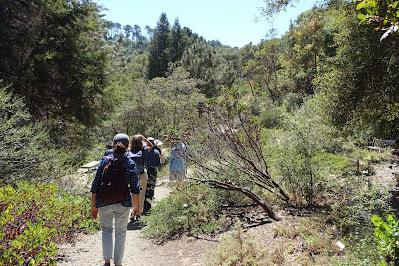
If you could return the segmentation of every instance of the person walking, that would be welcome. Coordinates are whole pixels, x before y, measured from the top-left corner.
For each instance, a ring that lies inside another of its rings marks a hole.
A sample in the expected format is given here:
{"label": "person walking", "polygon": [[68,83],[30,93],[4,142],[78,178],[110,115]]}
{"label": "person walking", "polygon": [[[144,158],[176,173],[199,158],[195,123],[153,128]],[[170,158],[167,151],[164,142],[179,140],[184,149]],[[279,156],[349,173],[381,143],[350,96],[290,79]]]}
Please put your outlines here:
{"label": "person walking", "polygon": [[[157,178],[158,169],[161,165],[161,152],[160,147],[155,144],[155,139],[151,137],[150,137],[148,138],[147,138],[153,145],[152,149],[148,152],[146,163],[146,166],[148,178],[147,187],[145,196],[144,207],[143,213],[145,213],[151,209],[151,202],[154,198],[156,182]],[[158,143],[156,144],[159,144],[159,140]]]}
{"label": "person walking", "polygon": [[170,160],[169,169],[170,175],[169,177],[171,181],[178,180],[180,181],[186,178],[186,145],[180,140],[176,138],[175,137],[172,141],[173,146],[172,147],[170,155]]}
{"label": "person walking", "polygon": [[147,187],[148,177],[147,172],[145,167],[147,158],[149,153],[153,147],[153,144],[149,141],[142,135],[139,134],[132,137],[130,144],[130,151],[127,156],[134,161],[136,166],[136,172],[139,177],[140,188],[141,188],[139,195],[139,211],[137,216],[141,215],[144,209],[144,204],[146,191]]}
{"label": "person walking", "polygon": [[[127,227],[129,220],[129,212],[132,207],[132,214],[137,214],[139,210],[139,195],[140,189],[134,161],[127,157],[127,150],[129,143],[129,137],[125,134],[116,134],[113,140],[113,152],[102,158],[91,187],[92,198],[91,201],[91,215],[94,220],[99,214],[102,233],[102,248],[103,252],[104,266],[110,266],[112,258],[116,266],[122,265],[124,253]],[[115,232],[115,240],[113,243],[113,235]]]}

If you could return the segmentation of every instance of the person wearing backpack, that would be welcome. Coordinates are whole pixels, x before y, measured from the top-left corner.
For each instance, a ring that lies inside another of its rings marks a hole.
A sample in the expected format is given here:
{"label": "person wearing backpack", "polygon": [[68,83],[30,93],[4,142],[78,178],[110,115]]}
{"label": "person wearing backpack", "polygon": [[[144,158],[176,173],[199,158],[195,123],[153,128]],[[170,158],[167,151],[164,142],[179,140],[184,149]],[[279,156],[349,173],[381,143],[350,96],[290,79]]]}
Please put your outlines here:
{"label": "person wearing backpack", "polygon": [[141,188],[139,196],[139,208],[138,215],[134,216],[137,218],[143,212],[144,208],[144,204],[148,178],[147,172],[145,167],[147,158],[149,153],[153,149],[153,144],[149,141],[142,135],[134,135],[131,140],[130,145],[130,150],[127,156],[134,161],[136,168],[136,172],[139,177],[140,188]]}
{"label": "person wearing backpack", "polygon": [[158,170],[157,168],[161,166],[161,151],[159,146],[155,145],[155,139],[151,137],[147,138],[153,145],[152,149],[148,152],[146,163],[146,166],[148,178],[146,193],[145,195],[144,208],[143,212],[145,213],[151,209],[151,200],[153,200],[154,196],[156,182]]}
{"label": "person wearing backpack", "polygon": [[[122,265],[124,252],[127,227],[129,220],[130,208],[133,214],[138,214],[139,208],[139,197],[140,189],[134,161],[127,157],[127,150],[129,143],[129,137],[125,134],[116,134],[113,140],[113,152],[104,156],[101,160],[91,187],[92,198],[91,203],[91,215],[94,220],[99,214],[102,233],[102,243],[104,266],[109,266],[112,258],[115,265]],[[113,234],[115,231],[115,241],[113,244]]]}

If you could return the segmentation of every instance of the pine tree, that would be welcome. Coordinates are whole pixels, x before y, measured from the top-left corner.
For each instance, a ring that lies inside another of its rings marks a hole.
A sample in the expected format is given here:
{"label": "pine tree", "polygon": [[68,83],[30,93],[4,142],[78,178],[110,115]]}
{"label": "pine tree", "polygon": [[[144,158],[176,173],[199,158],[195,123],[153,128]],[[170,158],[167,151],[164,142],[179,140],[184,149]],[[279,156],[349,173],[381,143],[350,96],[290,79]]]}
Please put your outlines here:
{"label": "pine tree", "polygon": [[184,51],[181,61],[181,65],[184,69],[190,73],[190,77],[204,81],[199,84],[200,91],[208,96],[213,96],[217,94],[217,88],[214,75],[213,76],[216,65],[215,51],[203,38],[199,38],[188,48]]}
{"label": "pine tree", "polygon": [[183,41],[182,30],[178,20],[176,17],[171,33],[171,45],[170,50],[171,58],[171,62],[175,62],[181,59],[182,56],[184,51],[184,45]]}
{"label": "pine tree", "polygon": [[125,35],[125,38],[129,39],[131,34],[133,30],[132,26],[128,24],[129,25],[127,25],[123,27]]}
{"label": "pine tree", "polygon": [[155,29],[153,37],[151,40],[149,50],[150,53],[149,58],[149,71],[148,75],[149,79],[156,77],[162,77],[166,75],[168,68],[168,64],[170,61],[170,53],[169,49],[170,41],[170,25],[166,14],[162,13]]}
{"label": "pine tree", "polygon": [[142,35],[141,31],[141,27],[139,25],[135,24],[133,27],[132,32],[132,41],[134,41],[138,42],[140,38],[141,34]]}

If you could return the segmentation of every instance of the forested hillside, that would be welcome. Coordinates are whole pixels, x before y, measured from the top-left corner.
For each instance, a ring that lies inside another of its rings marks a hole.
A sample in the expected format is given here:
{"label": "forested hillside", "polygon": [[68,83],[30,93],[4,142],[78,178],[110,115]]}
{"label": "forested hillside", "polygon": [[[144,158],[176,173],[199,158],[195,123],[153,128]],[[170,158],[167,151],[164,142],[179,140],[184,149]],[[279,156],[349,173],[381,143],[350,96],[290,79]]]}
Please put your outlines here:
{"label": "forested hillside", "polygon": [[[76,233],[98,229],[98,223],[90,219],[89,192],[74,189],[74,174],[83,163],[101,158],[106,145],[116,133],[141,134],[161,139],[168,145],[171,139],[178,138],[188,145],[189,180],[172,185],[171,195],[154,206],[151,214],[143,218],[145,235],[161,242],[184,235],[216,235],[233,229],[238,220],[245,224],[245,218],[228,211],[231,206],[240,206],[241,214],[257,213],[283,223],[278,225],[274,236],[303,240],[304,248],[274,259],[252,253],[244,242],[239,249],[248,250],[237,255],[233,244],[241,235],[223,240],[211,265],[320,265],[375,265],[381,262],[396,266],[399,260],[397,239],[398,223],[392,215],[384,228],[386,214],[396,214],[394,197],[388,192],[395,184],[373,182],[372,163],[390,162],[392,173],[397,173],[399,134],[399,66],[398,1],[374,2],[327,1],[301,14],[281,37],[269,35],[258,44],[232,47],[217,40],[208,40],[184,25],[175,17],[172,23],[165,12],[161,14],[156,25],[122,25],[117,21],[106,21],[102,15],[105,11],[92,0],[1,0],[0,5],[0,235],[0,265],[40,265],[57,263],[57,244],[73,239]],[[262,13],[268,16],[284,7],[287,1],[269,1]],[[293,229],[284,224],[284,215],[291,217],[310,217]],[[367,146],[375,146],[376,139],[390,140],[383,153],[367,150]],[[343,253],[334,244],[339,239],[349,247]]]}

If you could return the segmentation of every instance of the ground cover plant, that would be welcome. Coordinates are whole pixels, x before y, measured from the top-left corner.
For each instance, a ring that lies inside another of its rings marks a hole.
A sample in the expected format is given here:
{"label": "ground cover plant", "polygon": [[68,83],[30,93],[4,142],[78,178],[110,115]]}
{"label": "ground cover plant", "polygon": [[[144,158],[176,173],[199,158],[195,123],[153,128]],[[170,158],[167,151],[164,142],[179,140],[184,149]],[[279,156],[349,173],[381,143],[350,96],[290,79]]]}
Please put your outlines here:
{"label": "ground cover plant", "polygon": [[207,264],[210,265],[239,265],[246,266],[255,265],[259,266],[264,265],[268,265],[267,260],[268,255],[265,249],[258,245],[254,237],[244,235],[243,229],[241,224],[237,223],[234,228],[234,231],[230,234],[223,236],[218,245],[217,249],[211,256]]}
{"label": "ground cover plant", "polygon": [[37,184],[29,182],[20,182],[13,186],[9,185],[0,187],[0,265],[41,265],[46,264],[55,265],[57,257],[57,243],[69,241],[79,232],[98,229],[98,225],[93,220],[89,219],[89,202],[87,198],[66,193],[55,185],[47,184]]}
{"label": "ground cover plant", "polygon": [[143,218],[143,222],[146,226],[143,234],[160,242],[178,237],[184,234],[197,236],[207,234],[211,235],[225,230],[231,226],[231,221],[227,219],[223,212],[223,207],[232,204],[236,205],[248,203],[244,198],[239,195],[232,193],[215,190],[204,185],[200,185],[190,182],[172,184],[172,191],[169,196],[156,203],[151,210],[151,214]]}

